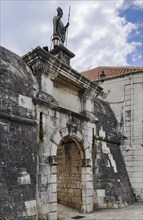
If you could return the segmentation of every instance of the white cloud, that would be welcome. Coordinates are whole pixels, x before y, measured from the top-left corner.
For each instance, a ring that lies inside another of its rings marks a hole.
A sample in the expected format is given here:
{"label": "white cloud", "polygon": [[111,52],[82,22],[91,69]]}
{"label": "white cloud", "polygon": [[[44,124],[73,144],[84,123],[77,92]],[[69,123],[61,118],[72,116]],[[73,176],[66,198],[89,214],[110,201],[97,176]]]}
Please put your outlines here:
{"label": "white cloud", "polygon": [[[35,47],[48,45],[51,48],[50,38],[52,34],[52,22],[54,15],[55,17],[57,6],[63,7],[64,15],[62,19],[64,24],[66,24],[68,17],[68,9],[71,4],[71,10],[70,25],[68,31],[68,49],[75,53],[75,57],[72,61],[72,66],[79,71],[85,70],[85,69],[101,65],[127,65],[127,56],[135,51],[138,45],[138,42],[128,42],[128,38],[133,32],[138,30],[137,25],[130,22],[119,16],[119,10],[123,8],[127,2],[126,0],[114,1],[107,1],[109,0],[102,1],[98,0],[98,1],[30,1],[23,1],[22,4],[18,2],[7,2],[3,3],[2,12],[2,28],[1,26],[2,34],[1,43],[6,47],[21,55],[25,54]],[[139,4],[139,1],[134,1],[134,4]]]}
{"label": "white cloud", "polygon": [[141,8],[143,8],[143,0],[134,0],[133,3],[136,7]]}
{"label": "white cloud", "polygon": [[[84,21],[84,28],[82,31],[82,37],[80,37],[80,45],[78,41],[75,48],[76,52],[77,60],[73,63],[75,69],[83,70],[97,66],[104,65],[115,65],[119,66],[128,65],[127,60],[127,56],[134,51],[137,45],[136,43],[129,43],[128,38],[129,34],[137,28],[136,25],[126,21],[125,18],[121,18],[118,14],[118,10],[122,7],[124,2],[123,1],[117,2],[109,2],[105,4],[105,2],[99,3],[101,2],[96,2],[96,7],[91,6],[90,11],[85,20],[78,23],[82,24]],[[89,24],[86,22],[94,15],[94,19]],[[76,42],[76,34],[74,40],[76,44]],[[76,21],[76,16],[75,19]]]}
{"label": "white cloud", "polygon": [[131,7],[136,7],[138,9],[142,9],[143,7],[143,0],[124,0],[123,6],[124,10],[127,9]]}

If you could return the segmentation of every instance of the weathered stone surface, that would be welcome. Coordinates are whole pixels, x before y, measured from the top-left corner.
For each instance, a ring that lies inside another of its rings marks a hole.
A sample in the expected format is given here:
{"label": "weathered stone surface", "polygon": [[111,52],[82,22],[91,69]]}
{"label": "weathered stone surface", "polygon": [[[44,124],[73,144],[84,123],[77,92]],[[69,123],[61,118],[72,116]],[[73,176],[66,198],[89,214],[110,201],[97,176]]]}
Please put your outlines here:
{"label": "weathered stone surface", "polygon": [[[33,106],[32,99],[35,93],[35,91],[38,87],[30,69],[24,62],[22,59],[13,53],[1,47],[0,52],[1,65],[0,68],[0,89],[0,201],[0,219],[17,219],[21,217],[25,220],[28,215],[30,220],[30,216],[36,215],[35,208],[36,210],[36,203],[34,202],[34,208],[30,201],[36,201],[36,177],[37,155],[37,129],[35,121],[35,112]],[[21,172],[23,168],[25,171]]]}
{"label": "weathered stone surface", "polygon": [[96,98],[102,90],[102,88],[83,77],[69,66],[61,62],[53,56],[39,47],[24,56],[24,60],[32,68],[33,74],[23,60],[16,55],[2,48],[2,63],[0,75],[2,78],[0,98],[0,142],[1,146],[0,163],[0,195],[2,199],[2,203],[0,204],[1,216],[8,219],[27,219],[29,220],[34,219],[38,216],[38,220],[49,219],[57,220],[57,200],[63,204],[73,207],[83,212],[91,212],[93,208],[102,207],[114,208],[132,202],[132,194],[128,177],[119,147],[119,140],[120,135],[117,129],[117,121],[108,104]]}
{"label": "weathered stone surface", "polygon": [[[107,80],[103,83],[103,87],[105,92],[110,91],[106,99],[110,104],[110,105],[113,110],[118,122],[118,128],[122,134],[121,141],[122,141],[121,150],[123,157],[128,173],[131,184],[132,187],[137,200],[142,201],[143,199],[143,192],[142,173],[143,173],[140,167],[143,167],[142,160],[139,158],[143,157],[143,100],[143,72],[140,71],[134,72],[131,71],[129,74],[126,74],[121,77],[111,78]],[[132,158],[129,156],[132,155]],[[140,157],[137,156],[140,155]]]}
{"label": "weathered stone surface", "polygon": [[[117,121],[108,103],[98,100],[96,100],[95,105],[95,114],[98,118],[98,122],[96,128],[95,145],[93,149],[93,163],[97,166],[94,172],[94,190],[97,191],[97,198],[98,204],[100,208],[110,207],[109,203],[112,203],[112,209],[116,203],[126,205],[126,203],[130,203],[134,202],[133,193],[131,189],[130,183],[120,149],[120,133],[117,132],[117,125],[118,127]],[[102,196],[101,192],[105,192]]]}

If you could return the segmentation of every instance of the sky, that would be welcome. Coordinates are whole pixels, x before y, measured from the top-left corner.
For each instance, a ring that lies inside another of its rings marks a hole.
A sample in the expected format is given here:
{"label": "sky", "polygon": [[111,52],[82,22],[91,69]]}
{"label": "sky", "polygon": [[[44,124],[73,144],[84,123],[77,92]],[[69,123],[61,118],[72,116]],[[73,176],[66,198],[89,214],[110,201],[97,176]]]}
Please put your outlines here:
{"label": "sky", "polygon": [[52,49],[51,37],[53,33],[53,18],[57,13],[57,8],[61,7],[64,13],[62,19],[65,26],[68,19],[69,8],[71,5],[70,18],[70,25],[67,32],[67,36],[66,47],[76,55],[71,61],[71,67],[80,72],[100,66],[143,66],[143,0],[93,0],[84,1],[80,0],[72,1],[32,0],[0,0],[1,19],[0,30],[0,44],[8,49],[21,56],[24,55],[38,46],[43,47],[48,46],[49,50]]}

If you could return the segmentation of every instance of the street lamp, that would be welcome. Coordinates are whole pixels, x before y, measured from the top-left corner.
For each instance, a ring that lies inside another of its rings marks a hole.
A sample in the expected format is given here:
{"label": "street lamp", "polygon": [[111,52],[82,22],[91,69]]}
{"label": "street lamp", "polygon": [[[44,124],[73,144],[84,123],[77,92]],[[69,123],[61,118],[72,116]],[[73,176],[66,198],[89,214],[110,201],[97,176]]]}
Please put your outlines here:
{"label": "street lamp", "polygon": [[101,74],[99,76],[100,81],[103,83],[106,77],[106,73],[105,75],[104,70],[102,70]]}

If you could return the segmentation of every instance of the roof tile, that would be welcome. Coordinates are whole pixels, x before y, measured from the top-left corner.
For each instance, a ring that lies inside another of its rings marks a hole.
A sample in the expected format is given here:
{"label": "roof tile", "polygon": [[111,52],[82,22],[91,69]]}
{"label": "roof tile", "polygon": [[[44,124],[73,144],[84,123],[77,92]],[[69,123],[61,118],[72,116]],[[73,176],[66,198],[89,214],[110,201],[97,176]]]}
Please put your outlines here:
{"label": "roof tile", "polygon": [[97,67],[93,69],[85,71],[84,71],[80,74],[84,75],[84,76],[92,81],[93,81],[99,80],[99,76],[103,70],[106,75],[106,78],[114,77],[116,76],[123,75],[127,75],[125,74],[141,71],[143,71],[143,67],[129,66],[125,67],[121,67],[105,66],[100,66],[98,67]]}

